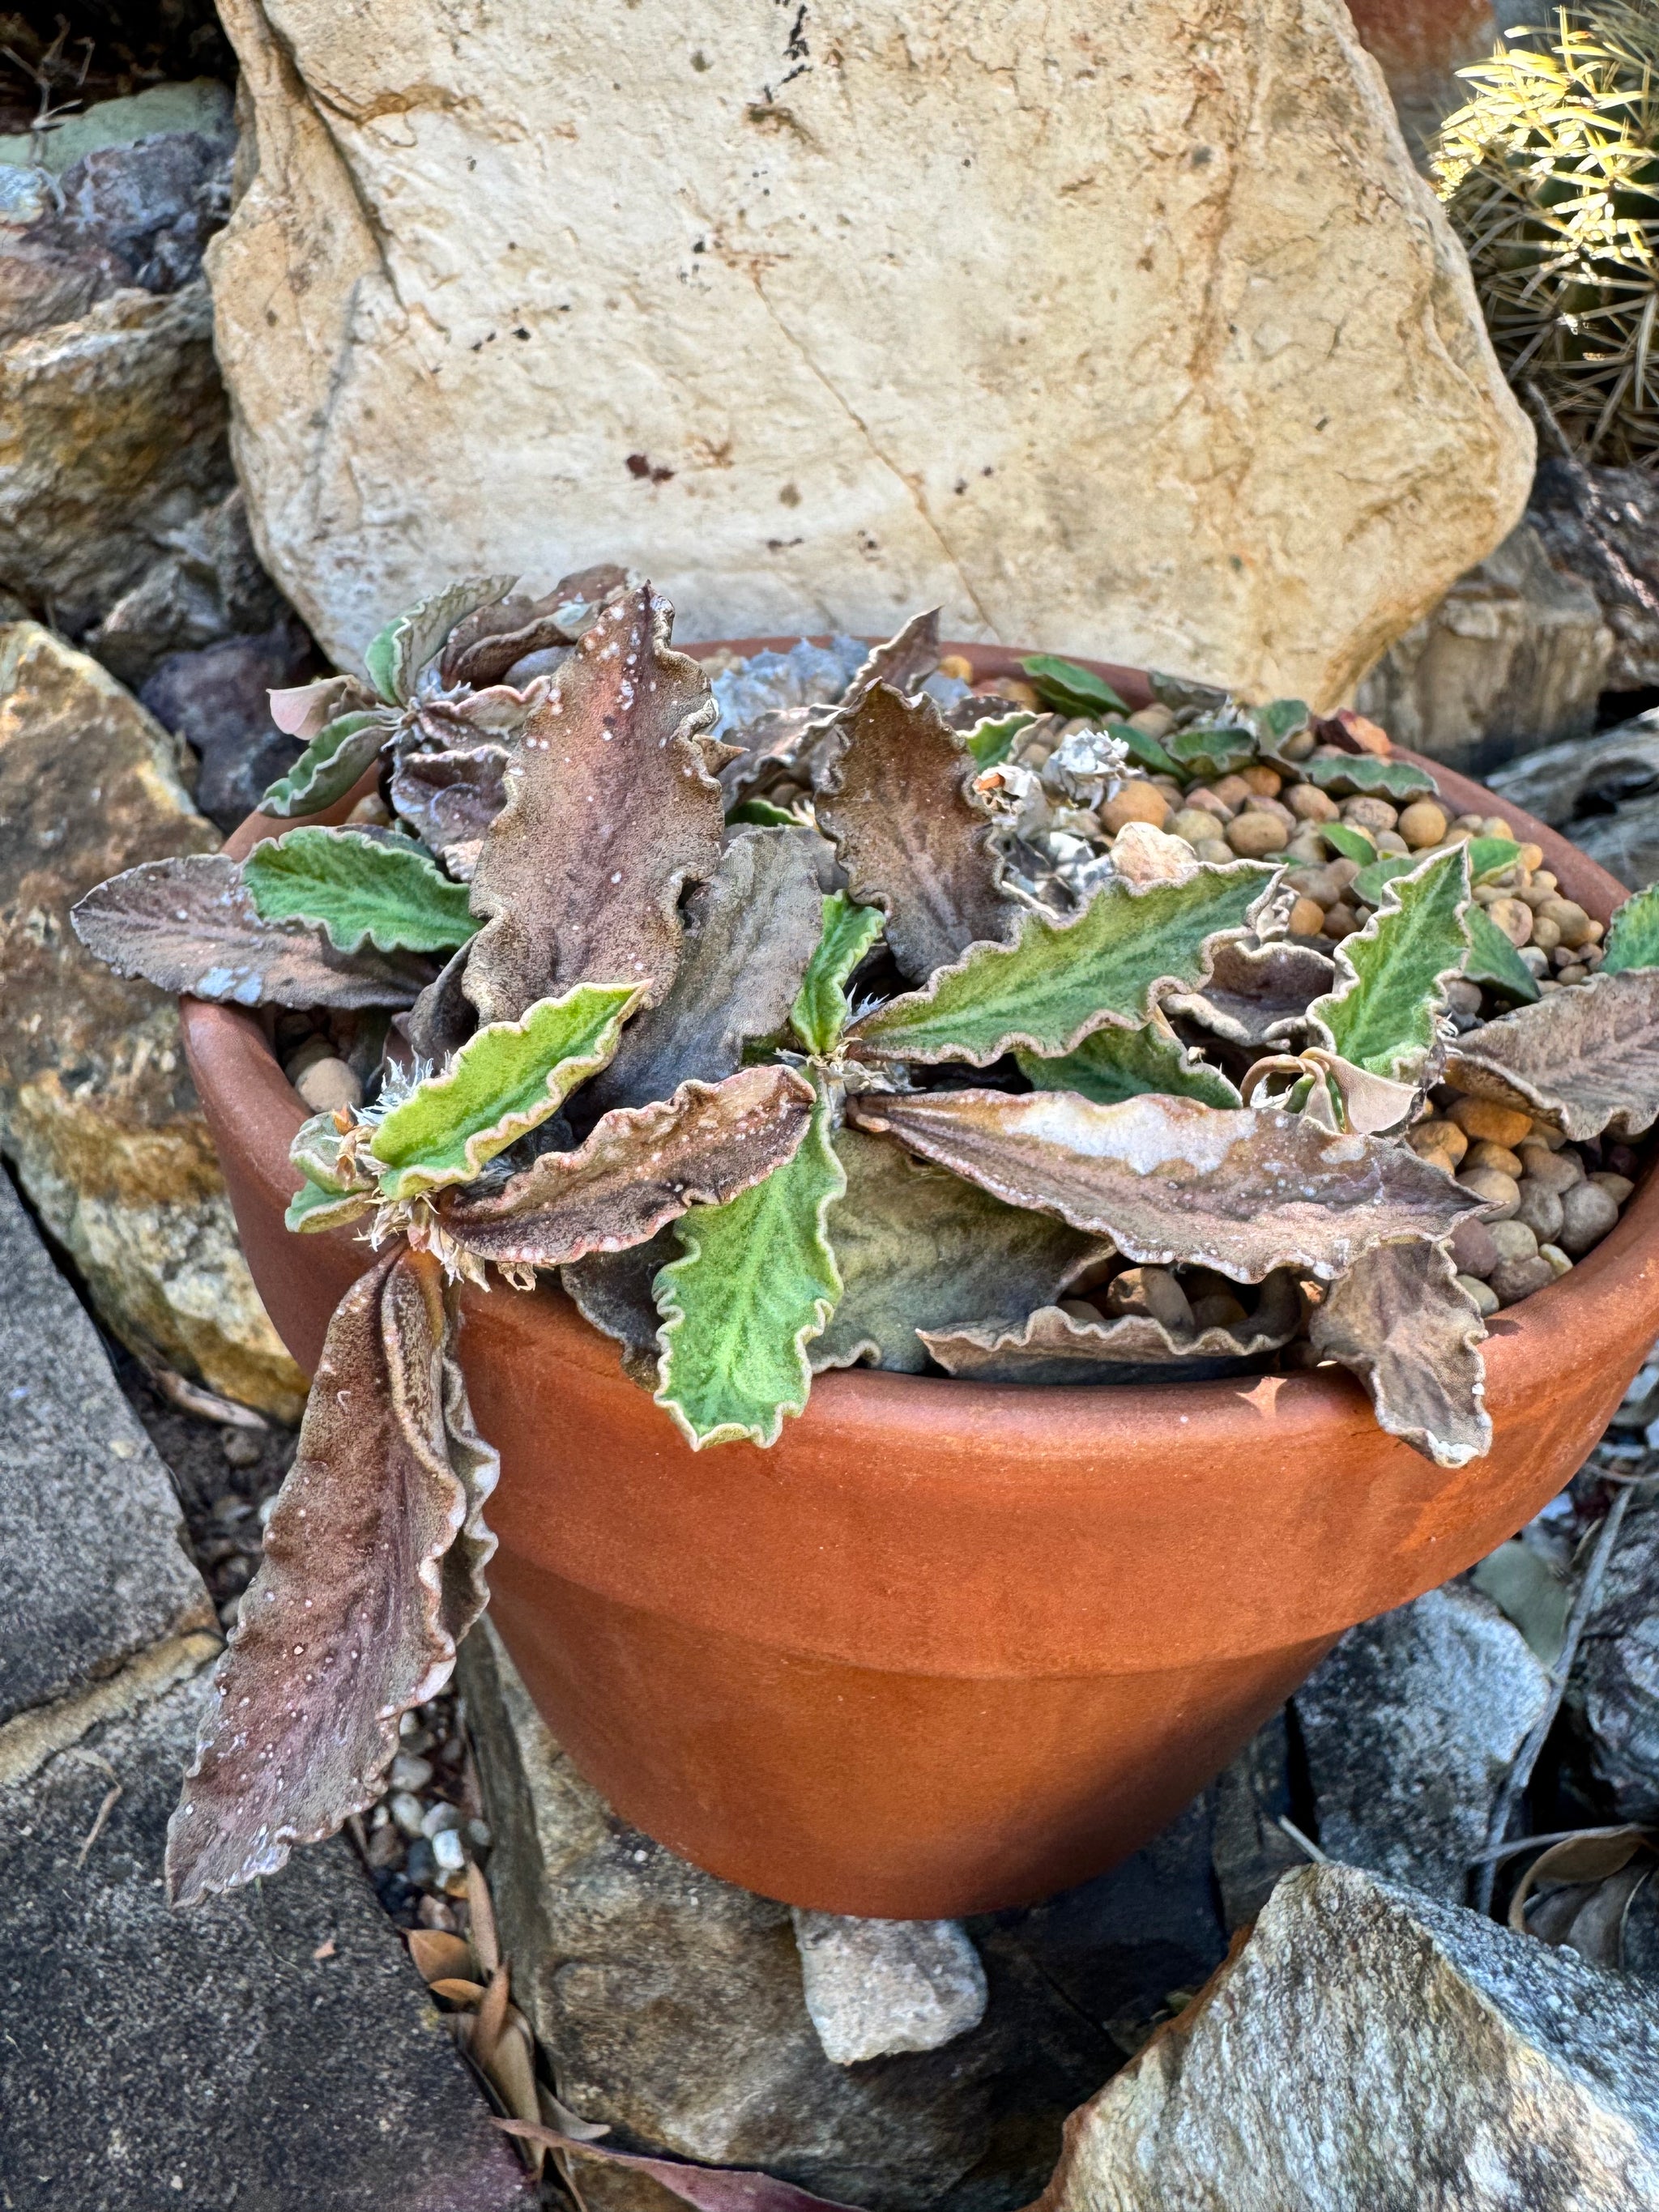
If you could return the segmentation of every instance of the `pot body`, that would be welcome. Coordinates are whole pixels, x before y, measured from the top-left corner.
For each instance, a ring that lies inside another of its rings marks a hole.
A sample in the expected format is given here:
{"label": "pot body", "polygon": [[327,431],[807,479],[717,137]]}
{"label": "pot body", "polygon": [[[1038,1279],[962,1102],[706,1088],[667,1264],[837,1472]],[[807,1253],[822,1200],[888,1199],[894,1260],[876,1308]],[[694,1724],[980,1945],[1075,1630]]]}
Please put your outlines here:
{"label": "pot body", "polygon": [[[733,1444],[696,1454],[558,1291],[465,1292],[460,1349],[478,1425],[501,1453],[491,1612],[548,1723],[584,1773],[629,1820],[715,1875],[793,1904],[875,1917],[942,1917],[1033,1901],[1105,1869],[1154,1834],[1218,1770],[1347,1626],[1445,1581],[1516,1530],[1577,1468],[1659,1331],[1659,1191],[1648,1181],[1609,1237],[1564,1279],[1492,1321],[1486,1353],[1494,1449],[1464,1469],[1442,1470],[1378,1431],[1359,1385],[1334,1370],[1178,1385],[1025,1389],[854,1370],[817,1377],[807,1410],[769,1452]],[[294,1356],[313,1368],[335,1302],[369,1257],[349,1236],[291,1237],[281,1217],[296,1182],[286,1150],[304,1115],[252,1015],[186,1001],[185,1039],[258,1286]],[[1537,837],[1570,893],[1605,919],[1620,887],[1556,836],[1437,767],[1448,794]],[[230,844],[235,853],[281,827],[254,817]],[[966,647],[981,670],[1017,657]],[[1131,697],[1146,696],[1128,672],[1105,670]]]}

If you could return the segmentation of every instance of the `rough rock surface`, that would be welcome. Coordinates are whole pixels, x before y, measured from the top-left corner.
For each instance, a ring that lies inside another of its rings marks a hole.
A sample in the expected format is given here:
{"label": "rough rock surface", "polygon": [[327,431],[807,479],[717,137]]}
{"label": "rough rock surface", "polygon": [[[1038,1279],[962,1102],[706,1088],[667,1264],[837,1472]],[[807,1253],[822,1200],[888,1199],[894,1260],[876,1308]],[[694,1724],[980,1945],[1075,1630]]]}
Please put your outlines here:
{"label": "rough rock surface", "polygon": [[[1218,1962],[1225,1948],[1210,1869],[1211,1824],[1203,1802],[1126,1865],[1036,1910],[985,1916],[967,1924],[989,1989],[983,2021],[940,2050],[838,2066],[827,2058],[808,2013],[789,1908],[706,1875],[629,1826],[580,1778],[538,1718],[491,1628],[483,1625],[463,1645],[460,1672],[495,1843],[489,1874],[518,1996],[551,2057],[565,2101],[585,2117],[613,2125],[617,2147],[664,2151],[703,2161],[757,2166],[871,2212],[1005,2212],[1030,2201],[1053,2166],[1062,2120]],[[635,2176],[583,2167],[583,2194],[617,2212],[659,2212],[665,2199]]]}
{"label": "rough rock surface", "polygon": [[795,1908],[792,1916],[801,1962],[804,2001],[825,2054],[839,2065],[940,2047],[978,2025],[986,2010],[987,1986],[983,1967],[964,1929],[957,1922],[860,1919]]}
{"label": "rough rock surface", "polygon": [[3,1172],[0,1172],[0,1729],[21,1711],[65,1698],[87,1677],[108,1674],[149,1645],[217,1626],[207,1590],[184,1549],[181,1515],[166,1469],[115,1382],[92,1323],[49,1258]]}
{"label": "rough rock surface", "polygon": [[1632,1980],[1351,1869],[1311,1867],[1281,1883],[1249,1940],[1192,2009],[1077,2116],[1041,2212],[1355,2212],[1356,2207],[1455,2207],[1465,2212],[1640,2212],[1659,2200],[1659,2006]]}
{"label": "rough rock surface", "polygon": [[1370,1869],[1450,1904],[1464,1902],[1469,1860],[1485,1844],[1492,1807],[1516,1753],[1548,1700],[1547,1674],[1518,1630],[1489,1600],[1467,1587],[1451,1583],[1350,1631],[1293,1699],[1318,1812],[1320,1846],[1335,1860]]}
{"label": "rough rock surface", "polygon": [[1592,1772],[1608,1795],[1613,1818],[1659,1826],[1659,1613],[1656,1613],[1656,1593],[1659,1593],[1659,1511],[1649,1504],[1630,1514],[1608,1565],[1600,1600],[1581,1642],[1567,1693],[1567,1711],[1587,1751]]}
{"label": "rough rock surface", "polygon": [[1493,790],[1567,832],[1582,848],[1632,890],[1659,878],[1659,710],[1649,710],[1594,738],[1553,746],[1517,761],[1489,777]]}
{"label": "rough rock surface", "polygon": [[1527,516],[1553,562],[1593,590],[1615,642],[1606,680],[1609,690],[1638,690],[1659,684],[1659,481],[1646,469],[1587,466],[1576,460],[1549,457],[1540,462]]}
{"label": "rough rock surface", "polygon": [[119,981],[82,949],[67,919],[75,900],[108,874],[145,860],[216,848],[218,836],[195,811],[179,779],[177,744],[95,663],[31,623],[0,627],[0,1143],[46,1227],[76,1261],[104,1321],[130,1347],[202,1377],[214,1389],[289,1419],[296,1416],[305,1386],[261,1307],[240,1250],[210,1139],[185,1067],[174,1004],[145,984]]}
{"label": "rough rock surface", "polygon": [[1594,727],[1599,695],[1605,687],[1613,641],[1589,584],[1553,567],[1534,529],[1522,522],[1491,556],[1455,584],[1431,614],[1412,627],[1365,678],[1355,695],[1360,711],[1383,725],[1396,741],[1468,773],[1477,773],[1519,754],[1586,734]]}
{"label": "rough rock surface", "polygon": [[17,2212],[159,2212],[233,2206],[236,2212],[501,2212],[528,2202],[519,2163],[499,2134],[344,1839],[299,1854],[281,1877],[185,1914],[167,1908],[159,1881],[166,1828],[207,1683],[200,1674],[91,1730],[21,1781],[0,1775],[0,2110],[5,2112],[0,2197]]}
{"label": "rough rock surface", "polygon": [[195,799],[200,811],[227,834],[256,808],[264,788],[293,765],[299,749],[295,741],[276,730],[270,717],[269,690],[303,681],[313,662],[309,644],[295,623],[279,622],[262,635],[228,637],[198,650],[170,653],[143,686],[140,700],[167,728],[188,744],[199,759]]}
{"label": "rough rock surface", "polygon": [[1408,157],[1381,77],[1337,0],[1143,0],[1105,15],[1079,0],[1027,0],[966,20],[948,1],[691,10],[648,0],[597,46],[586,19],[516,3],[478,15],[374,0],[345,15],[325,0],[229,0],[222,11],[255,112],[251,183],[208,255],[238,460],[266,564],[331,653],[347,657],[389,615],[452,573],[520,566],[538,582],[601,557],[649,565],[696,635],[839,628],[884,634],[899,611],[941,602],[947,633],[1066,647],[1329,702],[1513,526],[1529,484],[1534,440],[1489,350],[1463,258]]}
{"label": "rough rock surface", "polygon": [[1212,1791],[1214,1809],[1212,1856],[1225,1927],[1230,1934],[1257,1917],[1281,1875],[1305,1863],[1306,1856],[1279,1823],[1292,1814],[1289,1735],[1285,1711],[1271,1718],[1216,1780]]}
{"label": "rough rock surface", "polygon": [[164,550],[131,589],[125,592],[84,640],[85,647],[125,684],[139,687],[168,655],[198,651],[226,640],[263,636],[283,620],[287,611],[258,562],[250,536],[242,494],[236,489],[164,534]]}

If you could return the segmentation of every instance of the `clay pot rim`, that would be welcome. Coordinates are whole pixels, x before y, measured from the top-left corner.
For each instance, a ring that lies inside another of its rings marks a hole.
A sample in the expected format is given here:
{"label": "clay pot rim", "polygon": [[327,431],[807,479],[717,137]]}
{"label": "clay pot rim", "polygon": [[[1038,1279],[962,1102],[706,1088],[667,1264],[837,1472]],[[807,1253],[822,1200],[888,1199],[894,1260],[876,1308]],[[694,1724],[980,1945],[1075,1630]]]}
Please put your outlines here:
{"label": "clay pot rim", "polygon": [[[1318,1430],[1328,1446],[1340,1449],[1340,1431],[1349,1422],[1372,1423],[1371,1407],[1353,1377],[1328,1370],[1164,1382],[1018,1385],[856,1367],[814,1376],[813,1405],[855,1427],[877,1431],[911,1407],[921,1415],[924,1395],[948,1387],[960,1423],[985,1424],[988,1444],[1006,1451],[1032,1425],[1048,1433],[1109,1403],[1127,1417],[1157,1415],[1197,1431],[1237,1415],[1242,1399],[1264,1381],[1272,1385],[1273,1425]],[[1492,1317],[1485,1346],[1488,1407],[1526,1396],[1528,1376],[1581,1342],[1589,1299],[1613,1298],[1647,1237],[1659,1238],[1659,1180],[1649,1170],[1609,1233],[1563,1278]],[[1397,746],[1395,756],[1424,767],[1462,812],[1503,812],[1522,841],[1538,843],[1565,889],[1604,924],[1627,891],[1621,883],[1551,827],[1443,764]],[[185,998],[179,1006],[187,1036],[222,1061],[236,1030],[258,1048],[265,1107],[292,1121],[291,1137],[309,1111],[282,1073],[259,1016],[244,1008]],[[530,1300],[555,1306],[590,1356],[610,1365],[620,1355],[613,1340],[586,1322],[554,1278],[543,1276]],[[974,665],[976,677],[1014,673],[1036,648],[944,640],[940,655],[960,654]],[[801,640],[799,634],[676,642],[692,658],[787,650]],[[1072,653],[1065,656],[1115,686],[1133,708],[1152,701],[1144,671]],[[240,823],[221,848],[234,860],[299,824],[255,812]],[[310,824],[336,825],[378,781],[379,767],[371,769],[336,805],[304,819]],[[1458,1471],[1436,1470],[1425,1461],[1423,1471],[1450,1480]],[[1098,1480],[1080,1464],[1079,1484]],[[1171,1392],[1180,1392],[1181,1414],[1169,1403]],[[280,1168],[297,1188],[284,1157]]]}

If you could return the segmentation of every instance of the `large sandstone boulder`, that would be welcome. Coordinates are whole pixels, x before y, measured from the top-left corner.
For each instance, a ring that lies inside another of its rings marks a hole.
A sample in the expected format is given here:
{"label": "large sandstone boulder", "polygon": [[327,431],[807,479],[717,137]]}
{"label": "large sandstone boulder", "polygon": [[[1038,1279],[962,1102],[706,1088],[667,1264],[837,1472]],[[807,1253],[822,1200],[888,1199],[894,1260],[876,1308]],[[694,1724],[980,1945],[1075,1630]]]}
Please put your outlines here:
{"label": "large sandstone boulder", "polygon": [[482,13],[380,0],[225,0],[253,115],[246,191],[208,255],[237,458],[265,563],[331,653],[347,659],[382,619],[453,572],[519,568],[538,581],[601,557],[650,567],[696,635],[891,627],[900,611],[939,600],[947,633],[1071,648],[1329,702],[1505,534],[1525,502],[1534,439],[1495,367],[1462,254],[1411,163],[1382,82],[1339,0],[1125,1],[1029,0],[967,14],[939,0],[726,9],[643,0],[617,16],[509,1]]}
{"label": "large sandstone boulder", "polygon": [[76,900],[110,873],[146,860],[216,848],[218,833],[197,813],[180,780],[179,745],[98,664],[33,623],[0,625],[0,1147],[47,1229],[76,1261],[105,1322],[132,1349],[204,1378],[213,1389],[287,1419],[297,1416],[306,1386],[265,1315],[242,1258],[210,1138],[185,1070],[175,1003],[145,984],[120,981],[82,948],[67,918]]}

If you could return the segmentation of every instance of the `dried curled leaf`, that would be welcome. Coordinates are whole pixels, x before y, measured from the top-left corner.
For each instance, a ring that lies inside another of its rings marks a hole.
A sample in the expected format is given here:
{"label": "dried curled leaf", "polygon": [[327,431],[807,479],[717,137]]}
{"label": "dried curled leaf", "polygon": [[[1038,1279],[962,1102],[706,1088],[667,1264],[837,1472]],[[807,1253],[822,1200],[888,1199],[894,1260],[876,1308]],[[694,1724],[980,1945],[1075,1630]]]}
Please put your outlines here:
{"label": "dried curled leaf", "polygon": [[781,1032],[819,936],[821,901],[817,869],[823,842],[806,828],[743,830],[731,838],[714,873],[686,902],[684,942],[678,969],[660,1003],[631,1019],[611,1063],[583,1095],[582,1109],[594,1114],[665,1097],[684,1079],[717,1082],[741,1066],[746,1042]]}
{"label": "dried curled leaf", "polygon": [[1490,1450],[1493,1429],[1484,1406],[1485,1370],[1478,1346],[1486,1332],[1479,1313],[1456,1282],[1455,1262],[1443,1246],[1416,1239],[1382,1243],[1364,1253],[1334,1285],[1312,1316],[1309,1337],[1316,1351],[1359,1374],[1371,1396],[1379,1425],[1443,1467],[1456,1468]]}
{"label": "dried curled leaf", "polygon": [[611,607],[584,635],[554,692],[532,718],[507,769],[507,800],[486,836],[471,884],[472,911],[487,923],[471,949],[465,988],[486,1023],[515,1019],[534,1002],[580,981],[633,984],[657,1004],[672,981],[681,949],[678,899],[686,884],[708,880],[720,865],[723,804],[696,738],[714,714],[706,677],[692,659],[669,648],[672,609],[647,585]]}
{"label": "dried curled leaf", "polygon": [[347,713],[374,708],[377,703],[374,692],[351,675],[338,674],[297,686],[271,689],[267,692],[272,721],[278,730],[307,745],[328,725]]}
{"label": "dried curled leaf", "polygon": [[375,839],[347,829],[302,828],[258,845],[242,864],[242,883],[264,921],[297,920],[320,927],[337,951],[356,955],[369,946],[379,951],[449,951],[471,937],[476,930],[464,888],[447,880],[424,852],[403,838]]}
{"label": "dried curled leaf", "polygon": [[835,1146],[846,1173],[847,1188],[832,1217],[835,1255],[844,1287],[835,1313],[811,1352],[814,1372],[867,1361],[886,1370],[921,1372],[928,1354],[920,1332],[968,1319],[1023,1311],[1059,1297],[1111,1252],[1109,1244],[1041,1214],[1006,1204],[957,1176],[914,1160],[889,1139],[848,1128],[837,1134]]}
{"label": "dried curled leaf", "polygon": [[577,1085],[609,1060],[636,994],[625,987],[580,986],[532,1006],[520,1021],[493,1024],[479,1030],[440,1073],[424,1080],[374,1126],[368,1163],[380,1176],[380,1194],[386,1200],[402,1200],[476,1177],[489,1161],[554,1113]]}
{"label": "dried curled leaf", "polygon": [[595,1252],[561,1270],[561,1284],[586,1322],[622,1346],[623,1372],[637,1385],[654,1392],[658,1383],[659,1320],[652,1287],[661,1269],[678,1255],[679,1248],[672,1223],[646,1243],[618,1252]]}
{"label": "dried curled leaf", "polygon": [[885,935],[902,974],[918,982],[959,956],[969,944],[1001,941],[1010,935],[1024,910],[1000,887],[1000,865],[991,849],[993,817],[968,792],[977,767],[961,738],[946,728],[934,702],[924,696],[907,699],[886,684],[876,684],[853,710],[842,709],[837,748],[820,778],[816,821],[836,847],[853,899],[886,915]]}
{"label": "dried curled leaf", "polygon": [[829,1139],[827,1104],[817,1103],[808,1132],[788,1164],[725,1206],[692,1209],[674,1227],[683,1255],[661,1269],[653,1291],[661,1316],[659,1384],[655,1395],[694,1449],[743,1438],[764,1446],[775,1443],[785,1416],[804,1411],[811,1382],[806,1345],[822,1332],[841,1294],[842,1282],[826,1232],[826,1216],[845,1189],[846,1176]]}
{"label": "dried curled leaf", "polygon": [[1601,973],[1659,967],[1659,885],[1650,885],[1626,900],[1614,913],[1606,938]]}
{"label": "dried curled leaf", "polygon": [[[910,617],[893,636],[872,648],[854,672],[836,704],[808,708],[789,746],[789,761],[795,774],[815,786],[840,749],[842,727],[877,684],[886,684],[904,696],[915,692],[937,668],[939,657],[939,610],[934,607]],[[772,750],[777,757],[780,747],[775,738]]]}
{"label": "dried curled leaf", "polygon": [[1291,1037],[1306,1025],[1307,1010],[1315,999],[1330,989],[1336,970],[1331,958],[1314,948],[1279,939],[1261,944],[1226,939],[1214,948],[1211,977],[1200,992],[1176,994],[1163,1000],[1164,1010],[1226,1041],[1241,1046],[1258,1047]]}
{"label": "dried curled leaf", "polygon": [[1607,1133],[1622,1139],[1642,1135],[1659,1116],[1659,969],[1639,968],[1595,976],[1466,1033],[1447,1050],[1446,1079],[1459,1090],[1497,1100],[1548,1121],[1576,1142]]}
{"label": "dried curled leaf", "polygon": [[1111,1241],[1139,1263],[1205,1265],[1240,1281],[1255,1281],[1285,1266],[1332,1280],[1372,1246],[1401,1236],[1443,1237],[1480,1201],[1404,1146],[1355,1134],[1334,1135],[1303,1118],[1261,1108],[1221,1111],[1187,1100],[1151,1096],[1102,1107],[1072,1094],[964,1090],[927,1094],[848,1096],[847,1114],[859,1127],[889,1133],[907,1146],[1015,1205],[1034,1207]]}
{"label": "dried curled leaf", "polygon": [[932,1063],[951,1059],[982,1067],[1017,1048],[1049,1057],[1070,1052],[1103,1024],[1140,1027],[1164,992],[1196,990],[1208,980],[1218,940],[1243,933],[1276,878],[1276,870],[1241,860],[1224,866],[1203,866],[1181,884],[1160,883],[1139,890],[1115,879],[1105,884],[1077,918],[1062,922],[1030,911],[1010,945],[981,944],[934,975],[925,989],[900,996],[856,1018],[847,1031],[848,1047],[868,1059]]}
{"label": "dried curled leaf", "polygon": [[368,645],[364,656],[368,673],[382,699],[393,705],[402,706],[410,700],[422,670],[438,655],[453,630],[466,617],[483,605],[500,600],[513,587],[514,577],[467,578],[451,584],[388,623]]}
{"label": "dried curled leaf", "polygon": [[317,813],[342,799],[371,767],[396,726],[395,717],[380,709],[349,712],[325,726],[312,738],[296,762],[268,787],[260,800],[260,811],[281,819]]}
{"label": "dried curled leaf", "polygon": [[1073,1091],[1097,1104],[1112,1104],[1136,1096],[1155,1093],[1193,1098],[1212,1107],[1237,1107],[1241,1103],[1239,1092],[1227,1078],[1206,1061],[1196,1047],[1184,1046],[1156,1008],[1150,1020],[1140,1029],[1103,1028],[1093,1032],[1072,1053],[1051,1059],[1021,1051],[1015,1055],[1022,1072],[1036,1090]]}
{"label": "dried curled leaf", "polygon": [[811,957],[789,1014],[790,1024],[808,1051],[822,1057],[830,1054],[838,1044],[851,1012],[844,989],[848,979],[883,933],[883,916],[877,908],[856,905],[839,890],[822,898],[820,939]]}
{"label": "dried curled leaf", "polygon": [[1384,887],[1381,904],[1361,931],[1340,941],[1335,957],[1337,988],[1310,1006],[1308,1015],[1316,1041],[1356,1066],[1397,1083],[1417,1082],[1439,1042],[1439,1018],[1446,1007],[1445,985],[1462,972],[1470,940],[1465,917],[1472,900],[1467,855],[1461,846],[1432,855]]}
{"label": "dried curled leaf", "polygon": [[1332,1133],[1346,1130],[1366,1135],[1396,1129],[1409,1119],[1421,1096],[1415,1083],[1400,1083],[1356,1066],[1322,1047],[1310,1047],[1301,1053],[1272,1054],[1255,1062],[1247,1073],[1243,1084],[1243,1103],[1274,1106],[1313,1119]]}
{"label": "dried curled leaf", "polygon": [[391,781],[390,795],[394,811],[462,882],[471,879],[483,838],[505,802],[507,749],[500,744],[482,744],[465,748],[407,753],[398,759]]}
{"label": "dried curled leaf", "polygon": [[580,631],[573,624],[579,610],[562,583],[538,599],[517,594],[499,599],[467,614],[451,629],[442,651],[439,673],[445,687],[488,688],[501,683],[517,663],[531,653],[574,643]]}
{"label": "dried curled leaf", "polygon": [[458,1197],[442,1213],[444,1234],[471,1255],[507,1268],[549,1268],[574,1263],[592,1251],[616,1252],[643,1243],[692,1206],[722,1206],[785,1164],[799,1147],[811,1120],[815,1093],[805,1079],[781,1066],[743,1069],[716,1085],[688,1080],[668,1100],[606,1113],[576,1151],[545,1152],[495,1191]]}
{"label": "dried curled leaf", "polygon": [[[374,1802],[396,1748],[400,1713],[434,1696],[451,1674],[457,1638],[482,1601],[481,1569],[492,1547],[479,1516],[495,1477],[495,1456],[473,1430],[457,1372],[446,1373],[444,1306],[436,1263],[397,1247],[345,1295],[331,1324],[292,1468],[270,1516],[263,1563],[241,1605],[167,1837],[167,1881],[172,1901],[185,1905],[280,1869],[294,1844],[323,1838]],[[467,1547],[447,1581],[445,1559],[459,1537]]]}
{"label": "dried curled leaf", "polygon": [[143,863],[99,884],[76,904],[70,916],[77,935],[90,952],[125,976],[140,976],[165,991],[246,1006],[266,1006],[344,1010],[409,1006],[431,978],[431,965],[410,954],[362,951],[349,957],[332,947],[321,930],[297,921],[263,921],[234,862],[221,854],[179,857]]}
{"label": "dried curled leaf", "polygon": [[[393,1027],[406,1040],[409,1059],[440,1067],[477,1031],[477,1013],[465,994],[464,984],[470,941],[453,954],[434,980],[422,991],[407,1013],[395,1017]],[[392,1052],[389,1044],[389,1059],[393,1065],[404,1065],[404,1055]]]}
{"label": "dried curled leaf", "polygon": [[1054,1384],[1133,1379],[1176,1363],[1240,1363],[1260,1357],[1291,1340],[1300,1325],[1302,1310],[1293,1276],[1285,1272],[1267,1276],[1255,1312],[1241,1323],[1174,1331],[1148,1313],[1091,1319],[1054,1304],[1041,1307],[1022,1322],[958,1323],[926,1334],[923,1340],[931,1357],[952,1376],[989,1382]]}

